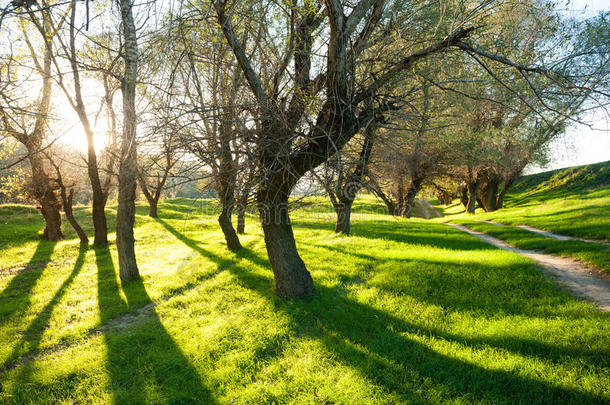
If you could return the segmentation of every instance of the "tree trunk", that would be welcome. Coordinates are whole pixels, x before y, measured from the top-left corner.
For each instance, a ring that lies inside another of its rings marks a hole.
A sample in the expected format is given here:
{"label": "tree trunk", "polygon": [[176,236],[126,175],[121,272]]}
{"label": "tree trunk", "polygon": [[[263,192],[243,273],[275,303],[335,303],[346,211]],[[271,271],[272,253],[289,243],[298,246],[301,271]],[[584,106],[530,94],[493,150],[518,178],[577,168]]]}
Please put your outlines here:
{"label": "tree trunk", "polygon": [[497,180],[494,179],[487,182],[481,187],[479,192],[480,202],[481,205],[486,212],[494,212],[497,208],[497,198],[499,183]]}
{"label": "tree trunk", "polygon": [[244,207],[243,209],[241,205],[238,205],[237,210],[237,234],[244,234],[245,232],[245,209]]}
{"label": "tree trunk", "polygon": [[228,249],[232,251],[237,251],[243,248],[239,240],[239,238],[233,227],[231,219],[231,210],[225,209],[224,208],[218,218],[218,221],[226,240]]}
{"label": "tree trunk", "polygon": [[468,213],[473,214],[475,213],[478,187],[479,187],[478,181],[475,181],[468,184],[468,194],[469,194],[467,203],[466,210]]}
{"label": "tree trunk", "polygon": [[53,38],[50,21],[47,14],[43,14],[43,20],[45,48],[42,68],[40,72],[42,79],[42,91],[37,110],[37,116],[32,134],[22,134],[16,138],[24,144],[29,154],[29,160],[32,171],[32,195],[39,204],[39,208],[45,221],[45,228],[43,232],[43,237],[48,240],[55,241],[62,239],[63,235],[61,229],[61,205],[58,199],[51,179],[45,168],[42,154],[40,153],[45,135],[52,91],[52,44]]}
{"label": "tree trunk", "polygon": [[123,29],[125,74],[122,81],[123,107],[123,137],[121,147],[121,160],[119,170],[118,203],[116,232],[119,263],[119,274],[122,282],[140,278],[136,260],[133,228],[135,220],[135,205],[137,174],[136,131],[135,92],[136,88],[138,55],[136,32],[132,11],[132,3],[128,0],[119,0]]}
{"label": "tree trunk", "polygon": [[339,202],[335,207],[337,218],[335,230],[335,233],[341,233],[339,234],[349,235],[351,231],[351,213],[354,199],[342,198]]}
{"label": "tree trunk", "polygon": [[43,238],[52,241],[62,240],[63,236],[61,229],[61,204],[58,200],[53,187],[52,182],[44,168],[43,160],[40,154],[37,153],[29,156],[29,159],[32,170],[32,195],[39,204],[39,209],[45,221],[45,227],[43,233]]}
{"label": "tree trunk", "polygon": [[502,189],[498,195],[496,204],[496,208],[499,209],[503,208],[503,202],[506,194],[509,188],[511,187],[515,180],[515,178],[511,178],[505,182],[502,188]]}
{"label": "tree trunk", "polygon": [[[74,87],[74,101],[73,105],[81,122],[85,133],[87,144],[87,171],[92,189],[92,216],[94,228],[94,245],[103,245],[108,243],[107,236],[107,223],[105,212],[106,196],[102,187],[99,175],[97,157],[94,142],[94,134],[82,99],[81,84],[79,69],[77,61],[75,21],[76,15],[76,4],[72,4],[70,23],[70,64],[72,68]],[[66,88],[62,84],[62,88],[67,92]]]}
{"label": "tree trunk", "polygon": [[[98,178],[98,187],[94,187],[92,207],[92,216],[94,228],[94,244],[99,245],[108,244],[107,235],[107,220],[105,214],[105,209],[106,197],[99,184],[99,175]],[[95,168],[97,174],[97,165],[96,163]]]}
{"label": "tree trunk", "polygon": [[65,215],[71,225],[77,234],[81,242],[81,243],[88,244],[89,241],[88,238],[83,230],[76,220],[73,214],[73,203],[74,189],[70,188],[69,194],[66,193],[66,187],[63,180],[60,167],[52,160],[51,156],[45,153],[49,161],[56,171],[57,177],[56,182],[59,186],[62,203]]}
{"label": "tree trunk", "polygon": [[423,179],[417,178],[412,181],[412,182],[406,194],[405,199],[405,203],[403,209],[404,211],[403,216],[408,217],[406,218],[411,218],[416,195],[419,193]]}
{"label": "tree trunk", "polygon": [[62,240],[63,236],[61,229],[61,220],[60,205],[55,195],[52,191],[48,192],[45,192],[39,200],[41,212],[45,221],[45,227],[43,233],[43,238],[50,241]]}
{"label": "tree trunk", "polygon": [[149,216],[152,218],[158,218],[158,214],[157,210],[158,204],[158,199],[153,198],[147,202],[149,202]]}
{"label": "tree trunk", "polygon": [[74,190],[70,189],[69,195],[66,195],[65,187],[62,187],[61,192],[65,215],[71,225],[77,234],[79,238],[81,243],[88,244],[89,241],[87,236],[77,221],[73,214],[73,200]]}
{"label": "tree trunk", "polygon": [[458,191],[460,195],[460,201],[466,210],[468,207],[468,189],[467,185],[463,184],[464,185],[460,185]]}
{"label": "tree trunk", "polygon": [[235,163],[232,156],[231,150],[230,139],[231,129],[226,120],[220,124],[220,144],[218,181],[218,194],[222,209],[221,213],[218,220],[226,240],[228,249],[232,251],[242,250],[242,246],[236,233],[231,220],[232,213],[235,205],[236,171]]}
{"label": "tree trunk", "polygon": [[288,213],[288,203],[289,187],[284,186],[287,190],[267,190],[263,187],[259,190],[258,201],[258,206],[268,255],[275,279],[275,290],[277,295],[288,298],[300,298],[312,295],[315,291],[312,278],[299,255],[297,249]]}

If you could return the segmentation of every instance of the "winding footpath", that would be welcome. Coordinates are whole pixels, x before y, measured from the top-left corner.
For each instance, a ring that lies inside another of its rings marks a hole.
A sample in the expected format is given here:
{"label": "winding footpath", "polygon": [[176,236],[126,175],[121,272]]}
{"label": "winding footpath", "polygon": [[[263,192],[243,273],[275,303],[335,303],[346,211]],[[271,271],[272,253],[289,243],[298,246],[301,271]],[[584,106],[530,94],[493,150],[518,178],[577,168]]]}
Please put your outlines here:
{"label": "winding footpath", "polygon": [[[452,223],[444,223],[447,225],[476,237],[498,248],[516,253],[534,260],[545,275],[570,291],[572,295],[587,299],[593,302],[603,311],[610,311],[610,275],[591,269],[572,259],[550,255],[531,250],[520,249],[510,245],[502,240],[481,232],[475,231],[465,226]],[[532,232],[559,240],[581,240],[583,239],[559,235],[523,225],[518,227]],[[426,218],[443,216],[426,200],[418,200]],[[489,221],[482,221],[496,225],[502,224]],[[604,243],[606,242],[583,240],[588,242]]]}
{"label": "winding footpath", "polygon": [[430,204],[428,200],[424,199],[417,199],[416,201],[420,206],[424,215],[425,219],[436,218],[440,218],[444,216],[434,207]]}
{"label": "winding footpath", "polygon": [[[610,242],[606,241],[598,240],[594,240],[575,237],[564,235],[557,234],[536,228],[526,225],[515,225],[515,227],[537,234],[557,240],[562,241],[574,240],[579,241],[590,243],[602,244],[610,247]],[[488,220],[476,220],[482,222],[493,225],[500,226],[505,226],[506,224]]]}

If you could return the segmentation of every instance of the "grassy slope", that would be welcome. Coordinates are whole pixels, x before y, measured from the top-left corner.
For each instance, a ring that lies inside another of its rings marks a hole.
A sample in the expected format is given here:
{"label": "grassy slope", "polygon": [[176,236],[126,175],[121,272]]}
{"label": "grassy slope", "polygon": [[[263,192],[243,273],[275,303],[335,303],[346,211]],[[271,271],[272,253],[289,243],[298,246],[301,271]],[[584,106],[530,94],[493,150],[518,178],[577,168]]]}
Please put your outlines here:
{"label": "grassy slope", "polygon": [[[593,239],[610,239],[610,161],[596,164],[557,170],[522,177],[512,188],[506,199],[505,208],[491,213],[485,213],[478,209],[476,218],[492,220],[508,224],[525,224],[560,234]],[[458,201],[442,210],[447,214],[463,214],[463,208]]]}
{"label": "grassy slope", "polygon": [[[306,207],[293,214],[299,249],[315,279],[318,295],[306,301],[290,302],[276,298],[261,233],[250,217],[242,253],[227,253],[210,204],[185,200],[173,200],[161,204],[159,221],[145,217],[146,207],[139,207],[136,228],[137,250],[143,281],[119,284],[115,247],[82,249],[69,231],[67,240],[57,243],[39,241],[32,233],[43,225],[31,208],[0,206],[0,362],[1,402],[26,403],[45,402],[190,403],[194,397],[201,403],[465,403],[499,403],[604,402],[610,400],[610,344],[610,315],[596,311],[591,304],[572,298],[545,279],[530,261],[509,252],[500,251],[447,226],[418,220],[397,220],[380,215],[372,202],[362,202],[361,216],[355,216],[354,237],[335,237],[330,209],[318,215]],[[81,207],[77,213],[82,219],[88,211]]]}
{"label": "grassy slope", "polygon": [[442,221],[448,220],[469,226],[473,229],[493,235],[521,248],[542,250],[548,253],[574,258],[603,271],[610,273],[610,248],[606,245],[589,243],[578,241],[559,241],[523,230],[513,226],[496,226],[474,221],[478,219],[490,220],[512,225],[525,224],[561,234],[594,239],[610,239],[610,161],[596,164],[551,171],[522,177],[514,186],[507,198],[505,208],[491,213],[478,209],[476,215],[465,214],[462,206],[458,201],[446,207],[436,206],[446,216]]}

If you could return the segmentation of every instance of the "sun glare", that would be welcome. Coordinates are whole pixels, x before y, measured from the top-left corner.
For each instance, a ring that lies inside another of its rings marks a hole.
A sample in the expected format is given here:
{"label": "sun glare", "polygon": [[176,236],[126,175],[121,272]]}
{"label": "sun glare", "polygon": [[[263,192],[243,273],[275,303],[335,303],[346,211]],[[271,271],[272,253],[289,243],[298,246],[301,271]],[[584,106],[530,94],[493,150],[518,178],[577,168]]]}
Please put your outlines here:
{"label": "sun glare", "polygon": [[[85,133],[80,123],[75,123],[71,128],[60,137],[59,142],[64,145],[73,148],[75,153],[86,153],[87,149],[87,141]],[[100,121],[94,129],[94,141],[96,152],[100,152],[106,145],[107,132],[108,132],[107,126]]]}

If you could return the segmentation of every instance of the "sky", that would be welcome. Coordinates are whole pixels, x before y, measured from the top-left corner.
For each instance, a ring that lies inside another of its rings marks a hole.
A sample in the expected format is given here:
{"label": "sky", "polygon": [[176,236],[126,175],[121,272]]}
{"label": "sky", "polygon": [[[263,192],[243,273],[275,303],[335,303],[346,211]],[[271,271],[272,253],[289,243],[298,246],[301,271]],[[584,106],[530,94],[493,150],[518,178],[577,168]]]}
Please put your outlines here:
{"label": "sky", "polygon": [[[550,164],[545,167],[526,167],[527,174],[531,173],[599,162],[610,160],[610,123],[608,117],[599,111],[587,118],[587,122],[592,124],[594,128],[584,125],[573,125],[567,130],[565,135],[555,139],[550,146],[551,152]],[[561,11],[574,17],[589,17],[602,11],[610,11],[610,0],[572,0],[564,2],[565,8]]]}

